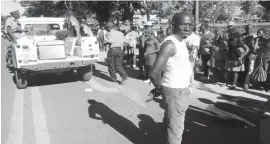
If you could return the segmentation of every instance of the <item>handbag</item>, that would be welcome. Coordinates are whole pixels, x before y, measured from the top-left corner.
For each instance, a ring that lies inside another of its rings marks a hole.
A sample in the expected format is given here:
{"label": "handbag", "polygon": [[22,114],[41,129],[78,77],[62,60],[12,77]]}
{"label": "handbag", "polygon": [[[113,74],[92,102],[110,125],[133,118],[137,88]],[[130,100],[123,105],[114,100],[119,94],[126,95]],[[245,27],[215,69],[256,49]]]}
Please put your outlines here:
{"label": "handbag", "polygon": [[257,82],[265,82],[267,79],[267,73],[265,69],[264,71],[262,58],[261,56],[261,60],[259,66],[253,71],[252,76],[252,81]]}

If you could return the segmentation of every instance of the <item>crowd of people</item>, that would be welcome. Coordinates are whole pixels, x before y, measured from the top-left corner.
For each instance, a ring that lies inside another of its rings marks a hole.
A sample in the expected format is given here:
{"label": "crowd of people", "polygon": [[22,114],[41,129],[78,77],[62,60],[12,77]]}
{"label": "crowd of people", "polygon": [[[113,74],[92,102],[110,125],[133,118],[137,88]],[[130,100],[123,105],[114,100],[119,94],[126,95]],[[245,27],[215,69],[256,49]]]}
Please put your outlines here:
{"label": "crowd of people", "polygon": [[[196,70],[201,60],[204,78],[214,84],[219,84],[222,86],[229,85],[231,76],[232,76],[232,84],[229,89],[235,89],[240,75],[244,75],[244,81],[238,81],[244,83],[243,87],[246,91],[251,85],[266,89],[269,85],[270,63],[270,40],[266,38],[264,29],[258,29],[256,35],[251,32],[251,25],[247,25],[244,33],[231,22],[229,23],[226,31],[217,30],[213,31],[206,25],[202,25],[199,31],[193,30],[194,24],[192,16],[187,12],[179,12],[174,15],[171,22],[171,27],[167,27],[161,26],[158,33],[151,26],[146,25],[143,30],[139,29],[135,26],[132,26],[130,31],[119,31],[111,21],[103,28],[99,31],[98,36],[101,50],[108,48],[107,57],[108,68],[112,81],[116,83],[116,72],[118,72],[122,78],[121,85],[127,80],[128,76],[123,67],[122,61],[125,60],[126,64],[134,68],[138,66],[141,74],[147,83],[152,83],[155,87],[148,96],[147,101],[151,101],[155,97],[161,96],[165,103],[165,115],[163,121],[166,131],[166,143],[171,144],[181,144],[184,127],[185,113],[189,105],[189,99],[192,89],[194,77],[200,72]],[[210,70],[213,72],[212,77],[210,77]],[[269,99],[265,106],[268,107]]]}
{"label": "crowd of people", "polygon": [[[164,124],[166,131],[166,144],[181,144],[184,127],[185,113],[189,105],[189,97],[192,91],[194,76],[199,74],[197,67],[201,65],[205,79],[214,84],[228,85],[232,75],[232,82],[231,89],[237,88],[237,82],[243,83],[243,87],[246,91],[251,84],[256,87],[267,90],[269,85],[270,63],[270,40],[266,38],[264,29],[258,29],[256,34],[252,34],[252,25],[247,25],[244,33],[232,23],[229,23],[226,32],[219,29],[212,31],[208,25],[201,25],[200,30],[194,29],[194,24],[192,15],[184,11],[173,14],[174,15],[169,26],[161,26],[158,32],[150,25],[146,25],[143,29],[136,26],[131,26],[131,29],[127,31],[119,31],[114,23],[109,22],[98,31],[97,39],[101,50],[107,52],[107,59],[108,69],[112,82],[117,82],[117,78],[116,71],[122,78],[120,84],[124,84],[128,79],[128,75],[123,66],[129,66],[134,68],[139,67],[141,75],[147,83],[153,84],[155,88],[151,91],[147,101],[151,101],[153,98],[161,95],[165,104],[165,108]],[[56,33],[57,39],[63,39],[71,35],[78,38],[82,36],[93,36],[91,29],[84,22],[80,23],[76,19],[71,11],[68,14],[69,25],[68,30]],[[19,13],[16,11],[11,13],[12,18],[6,21],[5,31],[10,37],[14,43],[21,32],[20,26],[16,20],[19,18]],[[240,75],[244,75],[244,81],[238,81]],[[210,77],[210,70],[213,72],[212,77]],[[123,60],[127,62],[124,65]],[[265,105],[269,105],[269,101]]]}
{"label": "crowd of people", "polygon": [[[267,91],[269,88],[269,77],[267,81],[267,76],[270,72],[269,66],[270,56],[269,39],[265,38],[265,29],[258,29],[256,34],[252,32],[254,26],[250,25],[246,25],[244,33],[240,28],[235,26],[233,22],[229,22],[226,31],[219,28],[213,28],[205,24],[201,25],[199,30],[191,33],[186,40],[186,43],[189,49],[190,59],[194,68],[194,72],[195,78],[202,71],[205,80],[211,83],[223,86],[229,86],[230,89],[234,89],[238,86],[242,86],[244,90],[248,90],[251,87]],[[171,35],[172,27],[168,25],[167,27],[163,25],[161,26],[159,31],[154,30],[153,25],[146,25],[142,28],[135,26],[131,26],[130,30],[121,30],[124,36],[123,53],[123,57],[124,65],[140,69],[141,76],[146,83],[150,83],[149,74],[150,70],[154,63],[159,50],[160,45],[167,36]],[[104,50],[107,51],[109,47],[106,43],[106,35],[107,31],[103,25],[99,31],[97,36],[100,42],[100,50]],[[116,30],[117,26],[113,26]]]}

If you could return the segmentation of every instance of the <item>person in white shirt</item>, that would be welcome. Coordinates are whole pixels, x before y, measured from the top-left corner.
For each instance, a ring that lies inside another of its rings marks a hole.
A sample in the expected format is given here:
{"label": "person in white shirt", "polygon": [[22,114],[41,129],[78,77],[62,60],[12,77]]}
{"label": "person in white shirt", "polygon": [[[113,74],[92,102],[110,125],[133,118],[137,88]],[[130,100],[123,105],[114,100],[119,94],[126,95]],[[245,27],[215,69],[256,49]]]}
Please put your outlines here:
{"label": "person in white shirt", "polygon": [[[150,73],[150,77],[151,81],[155,87],[151,92],[155,95],[161,94],[165,102],[165,111],[164,122],[166,129],[166,141],[163,143],[170,144],[180,144],[182,140],[182,136],[184,129],[185,112],[188,108],[189,104],[189,98],[191,91],[192,65],[189,58],[189,52],[185,40],[192,32],[193,26],[193,19],[191,15],[186,11],[175,13],[172,19],[172,34],[166,38],[161,45],[159,53],[153,66]],[[164,72],[162,76],[160,75]]]}
{"label": "person in white shirt", "polygon": [[196,63],[198,60],[198,52],[200,44],[200,39],[201,39],[199,35],[198,35],[193,32],[192,34],[185,39],[189,52],[190,56],[190,62],[191,60],[193,70],[194,70],[193,76],[192,80],[194,78],[194,74],[196,74],[196,70],[195,65],[196,67]]}

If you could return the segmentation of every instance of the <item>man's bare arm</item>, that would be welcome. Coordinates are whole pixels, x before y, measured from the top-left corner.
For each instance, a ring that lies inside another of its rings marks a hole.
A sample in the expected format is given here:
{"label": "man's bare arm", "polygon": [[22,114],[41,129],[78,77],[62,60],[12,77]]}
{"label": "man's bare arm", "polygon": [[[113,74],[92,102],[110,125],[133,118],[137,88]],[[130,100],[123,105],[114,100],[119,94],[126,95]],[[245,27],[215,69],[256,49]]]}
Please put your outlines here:
{"label": "man's bare arm", "polygon": [[11,41],[15,41],[15,38],[11,29],[9,25],[7,28],[7,35],[13,40]]}
{"label": "man's bare arm", "polygon": [[238,58],[242,59],[248,54],[250,50],[248,46],[245,44],[243,44],[243,48],[245,49],[245,53],[240,57]]}
{"label": "man's bare arm", "polygon": [[167,41],[161,45],[160,52],[150,72],[150,79],[153,84],[156,87],[154,88],[160,89],[161,83],[161,74],[169,58],[175,54],[176,53],[176,49],[174,44],[170,41]]}

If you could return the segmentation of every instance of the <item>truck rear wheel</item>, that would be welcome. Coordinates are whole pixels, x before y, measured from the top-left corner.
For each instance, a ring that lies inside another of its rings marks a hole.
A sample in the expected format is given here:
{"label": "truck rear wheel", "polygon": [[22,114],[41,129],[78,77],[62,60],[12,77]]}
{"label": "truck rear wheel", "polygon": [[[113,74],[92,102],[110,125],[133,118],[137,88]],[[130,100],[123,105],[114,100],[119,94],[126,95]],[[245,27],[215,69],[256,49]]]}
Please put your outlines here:
{"label": "truck rear wheel", "polygon": [[27,79],[26,74],[21,73],[19,70],[15,70],[14,73],[15,75],[16,85],[18,89],[23,89],[27,88],[28,84],[28,83]]}
{"label": "truck rear wheel", "polygon": [[92,75],[93,75],[91,66],[85,66],[87,67],[82,67],[78,69],[78,74],[82,82],[83,81],[89,81],[91,79]]}

